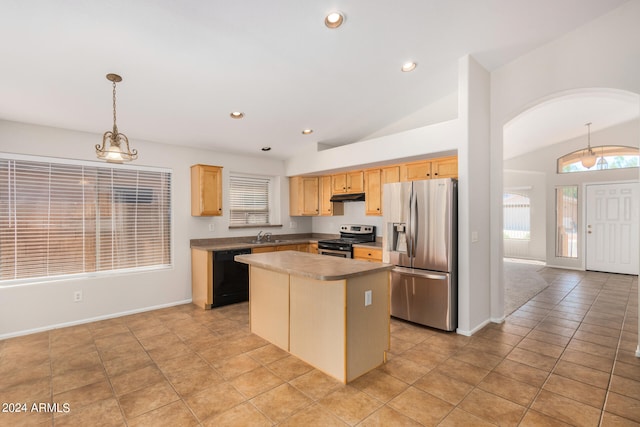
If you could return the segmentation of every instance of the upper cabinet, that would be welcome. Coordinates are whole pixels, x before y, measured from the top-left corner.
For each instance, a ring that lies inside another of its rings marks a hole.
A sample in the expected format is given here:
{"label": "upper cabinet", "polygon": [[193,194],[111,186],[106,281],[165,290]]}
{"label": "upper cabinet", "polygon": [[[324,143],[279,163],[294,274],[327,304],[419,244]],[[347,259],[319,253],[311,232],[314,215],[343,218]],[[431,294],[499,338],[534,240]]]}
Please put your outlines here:
{"label": "upper cabinet", "polygon": [[319,177],[294,176],[290,178],[290,216],[304,216],[319,215]]}
{"label": "upper cabinet", "polygon": [[401,181],[408,181],[428,179],[447,178],[457,178],[458,167],[457,156],[449,156],[440,158],[407,163],[400,165],[400,177]]}
{"label": "upper cabinet", "polygon": [[334,203],[330,201],[332,194],[332,177],[328,175],[319,177],[320,195],[320,210],[319,215],[323,216],[344,215],[344,203]]}
{"label": "upper cabinet", "polygon": [[382,215],[382,208],[383,186],[385,183],[400,182],[400,167],[396,165],[375,169],[369,169],[364,171],[365,185],[365,215]]}
{"label": "upper cabinet", "polygon": [[332,175],[332,190],[333,194],[339,194],[360,193],[364,192],[364,175],[363,171],[352,171],[344,173]]}
{"label": "upper cabinet", "polygon": [[191,167],[191,216],[218,216],[222,215],[222,167],[197,164]]}

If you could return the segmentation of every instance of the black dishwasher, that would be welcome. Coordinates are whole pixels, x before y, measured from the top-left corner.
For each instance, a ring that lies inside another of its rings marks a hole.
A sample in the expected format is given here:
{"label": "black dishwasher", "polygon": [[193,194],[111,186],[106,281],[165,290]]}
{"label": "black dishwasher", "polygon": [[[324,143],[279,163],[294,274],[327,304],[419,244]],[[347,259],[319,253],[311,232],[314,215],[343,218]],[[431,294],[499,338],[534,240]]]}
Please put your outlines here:
{"label": "black dishwasher", "polygon": [[250,254],[252,249],[239,249],[237,250],[213,251],[213,301],[212,308],[249,300],[249,288],[248,265],[234,261],[234,256],[242,254]]}

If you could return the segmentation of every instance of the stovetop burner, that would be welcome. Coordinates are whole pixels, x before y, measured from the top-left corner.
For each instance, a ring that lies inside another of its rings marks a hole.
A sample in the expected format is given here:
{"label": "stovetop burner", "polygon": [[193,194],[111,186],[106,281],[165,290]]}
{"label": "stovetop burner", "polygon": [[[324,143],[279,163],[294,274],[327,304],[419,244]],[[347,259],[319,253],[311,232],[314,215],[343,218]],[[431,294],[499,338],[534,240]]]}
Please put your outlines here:
{"label": "stovetop burner", "polygon": [[371,242],[375,241],[375,226],[347,224],[345,225],[341,225],[340,230],[340,238],[336,239],[322,240],[318,242],[319,248],[330,249],[351,250],[353,244]]}

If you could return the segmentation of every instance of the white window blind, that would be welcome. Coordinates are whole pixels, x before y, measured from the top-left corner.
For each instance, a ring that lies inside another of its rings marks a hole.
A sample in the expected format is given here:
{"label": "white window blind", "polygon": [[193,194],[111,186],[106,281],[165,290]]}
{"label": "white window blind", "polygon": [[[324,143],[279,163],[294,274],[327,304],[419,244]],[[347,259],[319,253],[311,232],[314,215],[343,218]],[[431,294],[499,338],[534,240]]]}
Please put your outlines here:
{"label": "white window blind", "polygon": [[0,283],[23,279],[55,277],[63,275],[156,266],[169,266],[171,261],[170,244],[171,172],[105,167],[72,163],[20,160],[0,158]]}
{"label": "white window blind", "polygon": [[267,177],[243,176],[231,174],[230,179],[230,186],[229,190],[230,198],[230,226],[255,225],[270,224],[269,195],[270,179]]}
{"label": "white window blind", "polygon": [[531,219],[530,214],[531,210],[529,193],[521,190],[519,193],[511,192],[507,192],[503,194],[503,237],[506,239],[517,239],[530,240],[531,236]]}

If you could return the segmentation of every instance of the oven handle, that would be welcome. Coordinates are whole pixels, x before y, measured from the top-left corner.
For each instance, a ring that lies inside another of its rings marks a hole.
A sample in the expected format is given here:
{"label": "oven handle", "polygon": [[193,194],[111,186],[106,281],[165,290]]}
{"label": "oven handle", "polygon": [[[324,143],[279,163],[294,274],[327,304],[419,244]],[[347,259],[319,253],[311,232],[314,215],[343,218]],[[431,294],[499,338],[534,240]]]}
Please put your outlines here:
{"label": "oven handle", "polygon": [[318,250],[318,254],[322,255],[335,256],[340,256],[346,258],[351,258],[351,253],[346,251],[335,250],[320,248]]}

